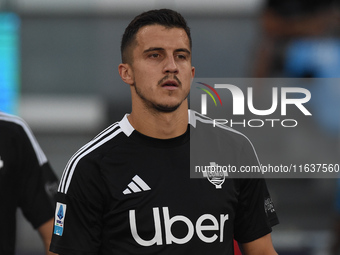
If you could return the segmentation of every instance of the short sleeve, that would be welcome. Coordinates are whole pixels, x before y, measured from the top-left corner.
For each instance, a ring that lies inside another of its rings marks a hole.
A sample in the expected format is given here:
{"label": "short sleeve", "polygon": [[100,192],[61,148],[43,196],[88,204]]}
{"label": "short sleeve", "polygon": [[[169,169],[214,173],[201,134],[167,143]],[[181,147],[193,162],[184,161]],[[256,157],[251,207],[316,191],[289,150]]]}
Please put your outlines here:
{"label": "short sleeve", "polygon": [[[54,214],[54,205],[58,182],[57,178],[45,156],[32,133],[28,128],[26,129],[22,129],[17,133],[16,140],[20,159],[19,168],[20,166],[18,179],[20,180],[19,206],[27,220],[32,224],[34,228],[37,228],[47,221],[53,218]],[[44,161],[40,159],[44,157]]]}
{"label": "short sleeve", "polygon": [[[84,158],[76,165],[67,189],[59,189],[57,196],[57,201],[55,213],[55,219],[54,228],[50,250],[59,254],[97,254],[101,244],[101,235],[105,204],[104,193],[103,189],[105,189],[101,175],[92,159]],[[64,174],[65,180],[68,176],[69,172],[65,169]]]}
{"label": "short sleeve", "polygon": [[257,178],[259,179],[245,179],[241,180],[241,187],[238,206],[237,208],[234,229],[234,237],[238,242],[243,243],[253,241],[267,234],[271,233],[272,229],[271,227],[279,223],[275,210],[273,202],[270,197],[265,180]]}
{"label": "short sleeve", "polygon": [[[240,179],[240,191],[238,204],[236,212],[234,231],[234,237],[238,242],[243,243],[249,242],[257,239],[267,234],[271,233],[273,226],[279,223],[274,206],[274,205],[267,188],[266,182],[262,175],[258,172],[250,173],[246,178]],[[243,145],[241,152],[241,165],[251,167],[260,165],[260,163],[255,150],[249,139]]]}

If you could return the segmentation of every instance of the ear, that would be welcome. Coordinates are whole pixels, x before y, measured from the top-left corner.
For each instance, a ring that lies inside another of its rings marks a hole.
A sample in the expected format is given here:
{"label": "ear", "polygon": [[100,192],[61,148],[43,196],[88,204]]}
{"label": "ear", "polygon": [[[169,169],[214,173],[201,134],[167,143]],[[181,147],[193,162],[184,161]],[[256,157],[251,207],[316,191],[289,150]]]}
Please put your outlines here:
{"label": "ear", "polygon": [[191,72],[192,80],[195,76],[195,67],[192,66],[191,68]]}
{"label": "ear", "polygon": [[133,72],[130,65],[126,63],[121,63],[118,67],[119,75],[120,75],[122,80],[126,83],[130,85],[133,85],[134,81],[133,74]]}

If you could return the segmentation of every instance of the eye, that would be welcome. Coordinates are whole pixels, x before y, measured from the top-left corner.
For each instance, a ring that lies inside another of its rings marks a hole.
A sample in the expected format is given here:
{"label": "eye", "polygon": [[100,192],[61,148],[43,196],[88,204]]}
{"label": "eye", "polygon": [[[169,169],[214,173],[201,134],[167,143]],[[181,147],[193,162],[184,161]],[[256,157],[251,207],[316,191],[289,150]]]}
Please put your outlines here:
{"label": "eye", "polygon": [[178,59],[185,60],[187,59],[187,55],[183,54],[179,54],[176,56]]}
{"label": "eye", "polygon": [[161,55],[157,53],[153,53],[148,56],[151,58],[157,58]]}

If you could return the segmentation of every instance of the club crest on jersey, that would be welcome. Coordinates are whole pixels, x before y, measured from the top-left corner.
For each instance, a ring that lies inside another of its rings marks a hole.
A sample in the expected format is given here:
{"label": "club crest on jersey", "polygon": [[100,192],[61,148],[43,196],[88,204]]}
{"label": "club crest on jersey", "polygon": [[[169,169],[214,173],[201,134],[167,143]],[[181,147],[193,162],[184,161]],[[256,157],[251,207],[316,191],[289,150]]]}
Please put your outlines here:
{"label": "club crest on jersey", "polygon": [[58,202],[57,203],[56,209],[55,216],[54,233],[55,235],[62,236],[64,227],[64,222],[66,211],[66,205]]}
{"label": "club crest on jersey", "polygon": [[223,184],[225,180],[225,177],[229,175],[228,174],[227,172],[222,169],[224,168],[219,167],[219,165],[214,162],[210,162],[210,166],[206,167],[207,168],[203,171],[203,176],[208,178],[207,179],[214,185],[215,185],[216,189],[221,189]]}

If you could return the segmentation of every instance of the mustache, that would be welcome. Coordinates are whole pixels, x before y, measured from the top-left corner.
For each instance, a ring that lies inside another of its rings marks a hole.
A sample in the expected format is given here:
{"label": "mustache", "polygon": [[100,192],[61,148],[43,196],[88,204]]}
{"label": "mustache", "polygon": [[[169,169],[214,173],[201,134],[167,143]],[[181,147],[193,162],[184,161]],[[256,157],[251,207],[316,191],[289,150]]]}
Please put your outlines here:
{"label": "mustache", "polygon": [[[158,85],[160,85],[166,81],[166,80],[170,79],[171,76],[169,75],[167,75],[161,79],[158,83]],[[181,82],[176,75],[173,75],[173,79],[181,86],[182,84]]]}

